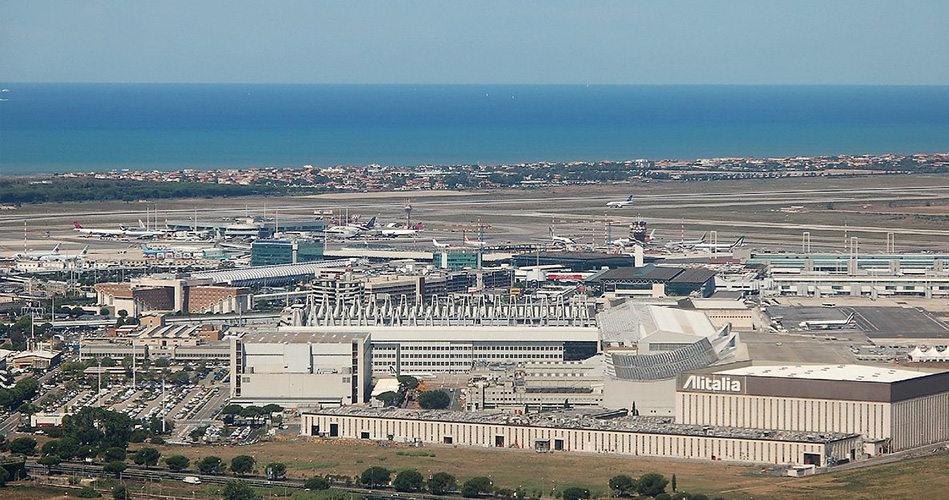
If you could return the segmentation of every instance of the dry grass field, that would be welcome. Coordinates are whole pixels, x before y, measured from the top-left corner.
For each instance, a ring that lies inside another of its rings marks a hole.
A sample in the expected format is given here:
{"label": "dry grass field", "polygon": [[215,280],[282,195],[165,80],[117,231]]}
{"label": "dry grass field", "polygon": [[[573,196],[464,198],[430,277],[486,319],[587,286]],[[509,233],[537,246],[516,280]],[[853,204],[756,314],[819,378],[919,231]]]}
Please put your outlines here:
{"label": "dry grass field", "polygon": [[239,453],[255,456],[260,468],[273,461],[287,463],[292,477],[305,477],[320,474],[356,475],[370,466],[382,466],[393,470],[416,469],[424,475],[442,471],[456,475],[462,481],[478,475],[490,476],[498,487],[518,488],[550,494],[552,490],[574,485],[589,487],[596,494],[606,496],[608,479],[617,474],[628,474],[635,477],[648,472],[658,472],[668,477],[676,473],[679,489],[732,499],[772,498],[781,499],[897,499],[944,498],[932,492],[949,491],[949,453],[891,464],[800,479],[772,475],[766,467],[729,465],[716,463],[573,454],[539,454],[524,450],[477,449],[434,446],[419,448],[386,448],[374,444],[347,442],[311,442],[296,440],[241,447],[218,448],[167,446],[161,448],[164,455],[181,454],[194,459],[213,454],[228,460]]}

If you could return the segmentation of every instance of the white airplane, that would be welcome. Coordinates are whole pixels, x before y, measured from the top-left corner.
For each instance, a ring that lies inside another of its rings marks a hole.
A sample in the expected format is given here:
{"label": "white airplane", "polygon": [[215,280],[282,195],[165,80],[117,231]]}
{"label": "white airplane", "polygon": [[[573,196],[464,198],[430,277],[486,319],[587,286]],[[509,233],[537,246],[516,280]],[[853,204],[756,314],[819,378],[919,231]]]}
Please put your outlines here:
{"label": "white airplane", "polygon": [[711,252],[715,252],[723,250],[730,250],[744,245],[744,241],[745,237],[741,236],[733,243],[702,243],[694,245],[692,248],[697,249],[701,249],[706,250]]}
{"label": "white airplane", "polygon": [[80,260],[86,257],[89,249],[89,245],[86,245],[79,253],[75,254],[64,254],[50,255],[40,258],[40,260],[45,261],[59,261],[63,262]]}
{"label": "white airplane", "polygon": [[346,239],[355,237],[362,232],[372,229],[375,225],[376,217],[374,216],[364,225],[353,224],[347,225],[339,225],[330,227],[324,230],[324,234]]}
{"label": "white airplane", "polygon": [[59,254],[60,244],[56,244],[51,251],[46,252],[42,251],[30,252],[18,253],[13,256],[15,260],[40,260],[45,257]]}
{"label": "white airplane", "polygon": [[152,238],[163,235],[165,232],[154,230],[149,230],[141,220],[139,220],[139,225],[138,229],[129,228],[122,226],[122,228],[125,232],[125,236],[140,239],[145,239]]}
{"label": "white airplane", "polygon": [[575,241],[569,238],[552,235],[551,239],[554,244],[569,245],[574,245]]}
{"label": "white airplane", "polygon": [[411,228],[406,228],[396,227],[393,225],[388,225],[384,228],[379,230],[378,234],[383,237],[388,237],[392,238],[404,236],[416,236],[420,230],[421,232],[421,223],[417,223]]}
{"label": "white airplane", "polygon": [[466,234],[463,237],[464,244],[468,246],[481,247],[486,247],[488,243],[481,241],[473,241],[468,238]]}
{"label": "white airplane", "polygon": [[811,330],[841,329],[851,324],[855,317],[855,313],[852,312],[846,319],[840,320],[821,320],[803,321],[799,323],[800,327]]}
{"label": "white airplane", "polygon": [[74,222],[74,230],[82,234],[87,234],[102,237],[120,237],[125,235],[125,229],[91,229],[82,227],[79,222]]}
{"label": "white airplane", "polygon": [[698,245],[705,243],[706,238],[708,233],[706,231],[699,239],[689,240],[684,239],[682,240],[669,242],[665,244],[665,248],[692,248]]}
{"label": "white airplane", "polygon": [[611,245],[621,247],[633,246],[640,243],[634,239],[630,238],[620,238],[610,242]]}
{"label": "white airplane", "polygon": [[611,201],[607,203],[608,208],[620,209],[629,206],[633,205],[633,195],[629,195],[626,200],[618,201]]}
{"label": "white airplane", "polygon": [[433,238],[432,242],[435,247],[438,248],[447,248],[451,246],[450,244],[443,244],[438,242],[437,239],[435,239]]}

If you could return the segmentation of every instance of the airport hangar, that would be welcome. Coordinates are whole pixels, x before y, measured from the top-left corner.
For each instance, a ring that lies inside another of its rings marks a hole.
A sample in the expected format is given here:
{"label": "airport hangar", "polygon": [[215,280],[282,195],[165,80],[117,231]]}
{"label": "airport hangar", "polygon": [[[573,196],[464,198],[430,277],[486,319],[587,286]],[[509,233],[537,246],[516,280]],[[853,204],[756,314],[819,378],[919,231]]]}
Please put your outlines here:
{"label": "airport hangar", "polygon": [[754,463],[825,466],[866,459],[871,456],[949,440],[949,372],[934,373],[858,365],[760,365],[744,362],[685,372],[677,378],[675,418],[635,416],[624,410],[560,411],[520,415],[497,411],[487,412],[422,411],[390,408],[340,407],[302,412],[301,433],[306,436],[353,439],[385,440],[471,446],[531,448],[538,452],[569,451]]}

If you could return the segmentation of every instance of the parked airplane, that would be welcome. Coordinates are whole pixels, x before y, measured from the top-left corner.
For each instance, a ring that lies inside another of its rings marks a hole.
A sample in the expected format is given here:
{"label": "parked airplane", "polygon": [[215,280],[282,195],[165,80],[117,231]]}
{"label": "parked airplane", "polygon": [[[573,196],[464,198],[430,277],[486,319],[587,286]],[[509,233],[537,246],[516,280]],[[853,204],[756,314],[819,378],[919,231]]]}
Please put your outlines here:
{"label": "parked airplane", "polygon": [[611,245],[621,247],[634,246],[640,243],[634,239],[630,238],[620,238],[610,242]]}
{"label": "parked airplane", "polygon": [[702,243],[694,245],[692,248],[697,249],[701,249],[713,252],[725,250],[730,250],[737,247],[743,246],[745,237],[741,236],[733,243]]}
{"label": "parked airplane", "polygon": [[552,235],[551,239],[554,244],[569,245],[574,245],[575,241],[569,238]]}
{"label": "parked airplane", "polygon": [[140,239],[148,239],[163,235],[165,232],[154,230],[149,230],[141,220],[139,220],[139,225],[138,229],[121,226],[125,232],[125,236]]}
{"label": "parked airplane", "polygon": [[45,261],[60,261],[64,262],[69,261],[76,261],[85,258],[88,252],[89,246],[90,245],[86,245],[79,253],[75,254],[60,254],[44,256],[39,259]]}
{"label": "parked airplane", "polygon": [[91,229],[82,227],[79,222],[74,222],[74,230],[82,234],[86,234],[103,237],[120,237],[125,235],[125,229]]}
{"label": "parked airplane", "polygon": [[376,217],[374,216],[364,225],[354,224],[333,226],[324,230],[324,234],[346,239],[355,237],[362,232],[372,229],[375,225]]}
{"label": "parked airplane", "polygon": [[706,238],[708,233],[706,232],[698,239],[689,240],[683,239],[678,241],[674,241],[666,243],[665,247],[670,249],[677,248],[692,248],[698,245],[705,243]]}
{"label": "parked airplane", "polygon": [[464,244],[468,246],[480,247],[484,247],[487,246],[486,242],[480,241],[473,241],[468,238],[466,234],[463,237]]}
{"label": "parked airplane", "polygon": [[379,230],[378,234],[383,237],[388,237],[393,238],[403,236],[415,236],[421,229],[421,223],[417,223],[412,226],[412,228],[406,228],[396,227],[393,225],[388,225],[384,228]]}
{"label": "parked airplane", "polygon": [[803,321],[799,323],[799,326],[806,329],[811,330],[841,329],[851,324],[855,317],[855,313],[852,312],[846,319],[840,320],[819,320]]}
{"label": "parked airplane", "polygon": [[443,244],[436,241],[438,240],[433,238],[432,242],[435,247],[438,248],[447,248],[451,246],[450,244]]}
{"label": "parked airplane", "polygon": [[60,244],[56,244],[51,251],[46,252],[42,251],[28,252],[18,253],[13,256],[15,260],[40,260],[44,257],[55,255],[59,255]]}
{"label": "parked airplane", "polygon": [[608,207],[616,209],[620,209],[629,206],[633,205],[633,197],[631,194],[626,200],[618,201],[611,201],[607,203]]}

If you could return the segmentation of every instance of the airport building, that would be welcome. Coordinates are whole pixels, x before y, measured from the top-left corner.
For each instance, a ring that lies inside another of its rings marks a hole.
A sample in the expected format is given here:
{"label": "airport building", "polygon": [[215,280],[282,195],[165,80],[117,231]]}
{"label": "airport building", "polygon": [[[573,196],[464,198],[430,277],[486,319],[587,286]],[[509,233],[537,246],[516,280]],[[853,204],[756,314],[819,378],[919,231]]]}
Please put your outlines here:
{"label": "airport building", "polygon": [[261,266],[295,264],[319,261],[323,260],[324,243],[320,241],[310,240],[256,240],[251,245],[251,266]]}
{"label": "airport building", "polygon": [[695,294],[705,298],[715,293],[715,272],[710,269],[657,266],[653,264],[647,264],[642,267],[625,267],[602,270],[585,279],[584,284],[588,289],[610,298],[633,297],[648,297],[687,296]]}
{"label": "airport building", "polygon": [[284,406],[337,406],[368,402],[371,388],[371,353],[370,334],[364,331],[343,332],[339,331],[281,331],[264,333],[249,332],[231,337],[230,343],[231,355],[231,402],[238,404],[262,404],[275,403]]}
{"label": "airport building", "polygon": [[920,371],[863,365],[761,365],[745,362],[682,373],[678,378],[676,398],[676,423],[684,425],[700,425],[768,429],[783,432],[800,432],[816,435],[839,433],[860,435],[865,445],[863,451],[870,455],[907,449],[949,440],[949,372]]}
{"label": "airport building", "polygon": [[387,408],[343,407],[302,413],[301,432],[304,436],[467,446],[529,449],[539,452],[575,452],[755,463],[791,465],[825,465],[858,458],[856,452],[860,447],[860,435],[834,432],[816,433],[777,430],[743,429],[701,425],[686,425],[674,423],[671,418],[662,418],[629,416],[625,411],[568,411],[523,415],[514,415],[504,412],[459,412],[447,410],[414,410]]}

